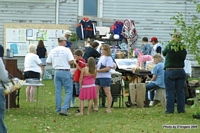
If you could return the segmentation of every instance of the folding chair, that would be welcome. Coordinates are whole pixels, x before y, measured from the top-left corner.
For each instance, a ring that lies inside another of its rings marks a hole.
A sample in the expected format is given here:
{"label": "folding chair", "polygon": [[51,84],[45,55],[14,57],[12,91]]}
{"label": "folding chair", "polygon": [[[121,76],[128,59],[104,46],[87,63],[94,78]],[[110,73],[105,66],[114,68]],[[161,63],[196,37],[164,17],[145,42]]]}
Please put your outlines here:
{"label": "folding chair", "polygon": [[[119,98],[119,107],[121,107],[121,103],[123,108],[124,98],[123,96],[121,84],[112,84],[110,85],[111,93],[113,99],[112,106],[114,101],[114,100],[118,98]],[[99,99],[101,98],[105,98],[106,96],[103,89],[100,89],[99,95]],[[100,104],[100,100],[99,101],[99,106]]]}

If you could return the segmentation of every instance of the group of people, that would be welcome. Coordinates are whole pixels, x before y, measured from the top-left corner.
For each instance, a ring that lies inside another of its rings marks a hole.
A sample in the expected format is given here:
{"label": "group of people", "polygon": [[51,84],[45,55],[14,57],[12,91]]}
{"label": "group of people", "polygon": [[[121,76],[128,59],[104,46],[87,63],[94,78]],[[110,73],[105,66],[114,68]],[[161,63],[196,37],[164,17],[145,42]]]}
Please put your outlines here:
{"label": "group of people", "polygon": [[[84,100],[88,100],[88,106],[87,115],[90,115],[92,103],[94,103],[93,109],[94,113],[98,111],[98,107],[97,103],[98,99],[98,92],[102,87],[108,100],[108,105],[105,112],[110,114],[111,110],[112,98],[110,90],[111,76],[111,70],[114,66],[113,60],[111,56],[111,51],[110,46],[106,44],[102,45],[101,50],[101,56],[96,50],[99,44],[97,42],[93,42],[89,48],[83,54],[81,50],[76,50],[73,54],[69,45],[68,38],[71,34],[68,30],[65,35],[58,38],[58,46],[50,51],[48,55],[45,47],[43,41],[39,41],[38,46],[30,45],[28,49],[28,53],[25,57],[24,67],[25,65],[24,76],[25,79],[30,78],[34,78],[38,79],[43,78],[44,74],[44,67],[46,64],[51,65],[55,70],[54,74],[55,96],[56,111],[58,114],[67,116],[70,115],[69,111],[71,100],[73,104],[74,98],[72,94],[73,92],[73,82],[75,85],[76,93],[79,94],[80,103],[79,105],[79,109],[76,115],[83,115]],[[186,75],[184,69],[184,62],[187,53],[185,49],[180,49],[179,51],[175,51],[170,47],[174,44],[169,44],[163,51],[161,44],[158,43],[158,39],[156,37],[150,38],[153,45],[153,49],[148,43],[148,39],[149,38],[145,37],[141,40],[143,41],[142,50],[143,54],[150,54],[153,56],[154,62],[156,65],[152,72],[153,75],[151,79],[151,82],[146,85],[146,90],[156,90],[158,87],[166,89],[166,97],[167,101],[165,113],[169,114],[174,113],[174,109],[175,95],[176,97],[177,107],[178,113],[185,113],[185,108],[184,85]],[[0,128],[3,132],[7,132],[6,127],[4,124],[5,106],[6,103],[2,84],[0,84]],[[2,59],[0,59],[0,81],[4,82],[8,81],[8,73],[5,69]],[[35,88],[32,86],[26,88],[26,101],[31,102],[35,101],[34,96]],[[77,68],[72,79],[70,71],[70,64],[75,64]],[[171,36],[175,43],[179,43],[178,41],[181,33],[175,33]],[[62,87],[64,87],[65,93],[64,103],[61,107],[62,101]],[[146,96],[145,103],[148,103],[148,96]],[[164,62],[161,54],[165,57]],[[98,62],[96,62],[96,58],[99,58]],[[46,61],[45,59],[46,55],[47,57]]]}
{"label": "group of people", "polygon": [[[51,64],[55,70],[54,77],[54,82],[56,90],[56,113],[63,115],[70,115],[69,110],[72,97],[73,87],[73,81],[75,85],[76,94],[79,94],[80,104],[79,109],[76,115],[83,115],[84,100],[88,100],[88,109],[87,114],[89,116],[92,104],[94,100],[94,106],[93,111],[98,112],[97,99],[97,95],[100,88],[103,87],[104,91],[108,98],[108,106],[105,112],[111,112],[111,107],[112,99],[111,95],[110,90],[111,75],[110,70],[113,66],[113,61],[110,56],[111,52],[109,45],[103,45],[101,49],[102,51],[102,55],[99,60],[96,66],[95,58],[101,55],[93,55],[96,47],[99,45],[94,42],[89,49],[85,52],[82,58],[82,50],[76,50],[73,55],[69,48],[66,48],[66,38],[61,36],[58,40],[59,42],[59,46],[50,51],[46,60],[47,64]],[[70,70],[70,64],[76,64],[76,70],[74,73],[73,79],[72,81]],[[66,93],[63,106],[61,106],[62,101],[62,85],[64,88]],[[83,59],[86,58],[87,60]]]}
{"label": "group of people", "polygon": [[[187,52],[185,48],[181,49],[181,45],[179,45],[180,48],[178,52],[171,48],[175,45],[173,44],[169,44],[164,48],[166,49],[162,50],[162,45],[158,43],[158,39],[155,37],[151,38],[151,41],[153,45],[152,49],[149,43],[148,45],[148,38],[144,37],[143,39],[142,50],[143,54],[148,54],[152,55],[154,60],[155,66],[152,71],[152,75],[153,75],[148,84],[146,84],[146,91],[145,106],[148,107],[149,105],[153,105],[149,102],[151,101],[157,102],[152,104],[155,104],[159,101],[154,101],[153,97],[154,97],[155,90],[159,88],[164,89],[166,89],[166,111],[163,113],[170,114],[174,113],[174,106],[175,100],[177,103],[177,109],[178,113],[185,113],[185,99],[184,86],[186,78],[186,74],[184,68],[184,62],[186,58]],[[174,32],[176,33],[172,34],[172,39],[174,43],[181,43],[179,42],[181,35],[179,32]],[[150,100],[149,100],[148,97],[148,91],[150,91]]]}

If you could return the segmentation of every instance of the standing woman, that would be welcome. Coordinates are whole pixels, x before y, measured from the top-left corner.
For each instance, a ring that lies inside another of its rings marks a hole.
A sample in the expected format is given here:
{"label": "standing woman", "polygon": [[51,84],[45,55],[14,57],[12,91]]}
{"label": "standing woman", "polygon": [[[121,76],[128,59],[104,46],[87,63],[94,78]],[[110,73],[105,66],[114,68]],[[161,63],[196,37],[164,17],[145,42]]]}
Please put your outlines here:
{"label": "standing woman", "polygon": [[7,133],[7,129],[4,123],[4,119],[6,108],[6,100],[4,95],[4,91],[3,91],[4,89],[1,82],[7,82],[8,80],[8,72],[7,72],[3,63],[2,59],[0,59],[0,74],[1,72],[0,77],[0,129],[1,133]]}
{"label": "standing woman", "polygon": [[[111,56],[111,50],[109,45],[106,44],[102,45],[101,49],[102,51],[102,55],[99,60],[97,66],[97,74],[95,82],[96,87],[97,91],[97,94],[102,86],[104,91],[104,92],[108,99],[108,105],[106,111],[104,112],[108,113],[112,112],[111,111],[112,98],[110,89],[111,77],[111,73],[110,71],[113,66],[113,60]],[[94,107],[93,111],[98,111],[97,102],[98,100],[96,99],[98,98],[94,99]]]}
{"label": "standing woman", "polygon": [[[31,44],[30,46],[29,44],[28,52],[26,56],[25,55],[24,68],[25,66],[24,75],[24,79],[32,78],[36,79],[40,79],[41,69],[42,62],[41,61],[37,55],[36,54],[36,45]],[[32,102],[36,101],[34,99],[35,87],[33,86],[27,86],[26,91],[26,101],[28,102]]]}
{"label": "standing woman", "polygon": [[37,50],[35,51],[37,51],[37,55],[38,55],[42,63],[41,69],[42,69],[41,79],[43,79],[44,73],[44,69],[46,65],[46,60],[45,56],[47,56],[47,51],[44,45],[44,42],[41,40],[40,39],[37,46]]}

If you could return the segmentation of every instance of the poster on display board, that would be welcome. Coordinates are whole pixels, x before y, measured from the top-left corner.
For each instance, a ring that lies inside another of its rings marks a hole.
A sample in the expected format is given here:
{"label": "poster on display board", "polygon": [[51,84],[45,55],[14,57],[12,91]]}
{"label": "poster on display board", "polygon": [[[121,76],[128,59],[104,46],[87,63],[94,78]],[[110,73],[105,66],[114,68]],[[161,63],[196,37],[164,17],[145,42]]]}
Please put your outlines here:
{"label": "poster on display board", "polygon": [[24,56],[26,55],[28,51],[28,47],[30,44],[34,44],[37,45],[39,40],[43,40],[44,42],[44,44],[47,50],[47,53],[49,53],[51,49],[55,48],[58,44],[57,39],[59,36],[63,35],[64,31],[65,30],[49,29],[22,29],[24,28],[18,29],[6,28],[6,49],[13,49],[14,53],[14,56]]}

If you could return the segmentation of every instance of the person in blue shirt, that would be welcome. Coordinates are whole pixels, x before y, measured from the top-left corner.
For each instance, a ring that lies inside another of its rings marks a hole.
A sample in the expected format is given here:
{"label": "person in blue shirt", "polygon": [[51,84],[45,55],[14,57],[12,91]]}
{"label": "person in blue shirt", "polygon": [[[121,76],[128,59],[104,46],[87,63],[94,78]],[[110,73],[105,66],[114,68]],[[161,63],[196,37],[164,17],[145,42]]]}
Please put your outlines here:
{"label": "person in blue shirt", "polygon": [[71,43],[69,39],[72,34],[70,30],[66,30],[65,32],[66,42],[66,47],[71,48]]}
{"label": "person in blue shirt", "polygon": [[151,55],[151,52],[152,48],[150,44],[148,42],[148,38],[147,37],[143,37],[142,42],[142,47],[140,48],[142,48],[141,52],[145,55]]}
{"label": "person in blue shirt", "polygon": [[162,56],[160,54],[155,54],[153,57],[155,65],[156,64],[152,71],[153,77],[152,75],[151,81],[147,84],[146,85],[146,94],[145,103],[145,107],[149,107],[150,100],[148,98],[148,91],[157,90],[155,89],[161,88],[165,89],[164,76],[164,62],[162,60]]}

